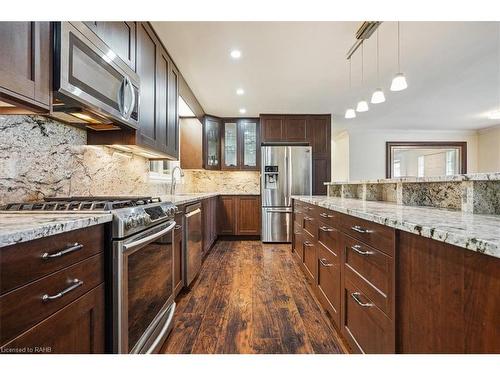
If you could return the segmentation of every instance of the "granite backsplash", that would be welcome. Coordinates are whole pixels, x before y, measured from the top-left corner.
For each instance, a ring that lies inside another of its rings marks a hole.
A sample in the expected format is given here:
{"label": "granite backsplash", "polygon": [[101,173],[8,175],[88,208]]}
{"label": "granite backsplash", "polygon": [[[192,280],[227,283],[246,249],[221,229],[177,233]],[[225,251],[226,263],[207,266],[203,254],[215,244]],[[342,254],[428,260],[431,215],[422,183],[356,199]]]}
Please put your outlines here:
{"label": "granite backsplash", "polygon": [[[86,145],[86,131],[67,125],[46,117],[26,115],[0,115],[0,205],[11,202],[34,201],[57,195],[150,195],[155,196],[169,194],[170,185],[168,181],[151,178],[149,174],[149,161],[143,157],[123,152],[107,147]],[[194,192],[259,193],[259,172],[232,172],[192,170],[186,171],[182,182],[178,186],[177,191]]]}

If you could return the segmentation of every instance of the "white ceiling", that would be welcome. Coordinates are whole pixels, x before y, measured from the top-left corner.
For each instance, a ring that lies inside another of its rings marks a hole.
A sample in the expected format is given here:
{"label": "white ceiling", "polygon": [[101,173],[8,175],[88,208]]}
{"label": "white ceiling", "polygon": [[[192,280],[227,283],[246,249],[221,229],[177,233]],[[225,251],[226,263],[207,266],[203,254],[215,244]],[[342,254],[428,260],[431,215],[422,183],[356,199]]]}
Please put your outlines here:
{"label": "white ceiling", "polygon": [[[477,129],[495,125],[498,121],[487,119],[487,113],[499,105],[500,85],[498,28],[495,22],[401,22],[401,69],[406,75],[409,87],[404,92],[394,93],[389,91],[390,82],[397,69],[396,37],[397,23],[385,21],[379,28],[380,52],[380,86],[376,77],[376,33],[366,42],[364,52],[365,85],[361,88],[361,49],[354,55],[352,63],[352,91],[348,87],[348,64],[344,56],[354,41],[354,35],[361,22],[153,22],[154,27],[194,93],[207,113],[223,116],[239,116],[238,110],[243,107],[247,109],[247,115],[257,116],[261,113],[333,113],[335,130],[350,129]],[[364,96],[368,101],[371,93],[378,85],[385,91],[387,102],[371,106],[370,111],[352,120],[345,120],[343,116],[346,108]],[[242,50],[242,58],[235,61],[228,56],[233,47]],[[237,96],[234,91],[239,87],[245,88],[245,95]]]}

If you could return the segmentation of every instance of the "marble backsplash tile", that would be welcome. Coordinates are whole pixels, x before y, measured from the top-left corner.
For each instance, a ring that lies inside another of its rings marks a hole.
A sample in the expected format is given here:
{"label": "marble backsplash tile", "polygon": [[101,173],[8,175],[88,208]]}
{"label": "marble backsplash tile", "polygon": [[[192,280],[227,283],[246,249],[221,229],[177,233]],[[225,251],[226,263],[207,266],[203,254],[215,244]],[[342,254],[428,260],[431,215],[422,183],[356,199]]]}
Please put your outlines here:
{"label": "marble backsplash tile", "polygon": [[[52,119],[39,116],[13,115],[0,115],[0,205],[11,202],[34,201],[53,196],[84,195],[149,195],[156,196],[169,194],[170,185],[169,181],[152,179],[149,175],[149,161],[145,158],[106,147],[86,145],[86,131],[75,127],[69,126]],[[247,171],[241,172],[193,170],[186,170],[184,179],[178,186],[177,192],[215,192],[239,194],[259,194],[260,190],[259,172]]]}

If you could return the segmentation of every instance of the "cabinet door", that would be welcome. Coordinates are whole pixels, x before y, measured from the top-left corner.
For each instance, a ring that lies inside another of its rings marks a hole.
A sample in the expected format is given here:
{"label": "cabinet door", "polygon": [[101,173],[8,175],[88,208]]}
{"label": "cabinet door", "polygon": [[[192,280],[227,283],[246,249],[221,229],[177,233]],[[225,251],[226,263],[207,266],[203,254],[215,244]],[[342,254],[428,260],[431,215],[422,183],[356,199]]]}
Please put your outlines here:
{"label": "cabinet door", "polygon": [[312,281],[316,280],[316,272],[317,254],[316,243],[313,238],[308,235],[308,234],[304,232],[303,239],[303,266],[306,271],[306,275]]}
{"label": "cabinet door", "polygon": [[216,241],[217,237],[217,217],[218,219],[217,212],[217,205],[218,199],[217,197],[213,197],[209,199],[211,203],[210,206],[210,226],[211,240],[211,244],[212,244]]}
{"label": "cabinet door", "polygon": [[220,196],[218,202],[218,233],[222,235],[232,235],[236,234],[236,205],[237,197],[229,196]]}
{"label": "cabinet door", "polygon": [[259,128],[259,123],[257,119],[249,120],[245,119],[239,121],[239,129],[240,157],[240,169],[245,170],[260,170],[260,151]]}
{"label": "cabinet door", "polygon": [[237,202],[237,235],[260,235],[261,221],[261,213],[260,196],[240,196],[236,198]]}
{"label": "cabinet door", "polygon": [[312,170],[313,182],[312,191],[313,195],[326,195],[327,191],[327,187],[323,183],[331,180],[331,120],[330,116],[311,116],[307,118],[306,129],[306,136],[307,140],[312,147]]}
{"label": "cabinet door", "polygon": [[306,118],[302,116],[286,116],[284,123],[284,140],[292,142],[306,142]]}
{"label": "cabinet door", "polygon": [[0,97],[4,96],[21,104],[31,107],[36,110],[46,110],[50,108],[51,74],[51,35],[49,22],[0,22],[0,43],[1,47],[0,60]]}
{"label": "cabinet door", "polygon": [[317,276],[317,285],[319,298],[324,308],[328,311],[336,326],[340,328],[340,313],[341,287],[340,283],[341,279],[341,270],[340,272],[341,263],[338,255],[328,250],[320,244],[318,244],[317,249],[318,253],[317,262],[318,262],[317,267],[318,271]]}
{"label": "cabinet door", "polygon": [[220,133],[222,124],[220,119],[213,117],[206,116],[204,122],[204,138],[203,147],[204,151],[203,155],[204,161],[204,168],[208,170],[218,170],[221,168],[220,157],[220,143],[221,135]]}
{"label": "cabinet door", "polygon": [[[164,71],[165,66],[160,65],[158,70],[158,65],[157,60],[160,55],[157,50],[158,46],[157,41],[150,26],[144,22],[137,23],[137,72],[140,78],[141,87],[140,92],[139,126],[137,130],[137,143],[146,146],[156,149],[161,142],[161,127],[158,122],[157,109],[157,91],[159,87],[164,91],[163,85],[165,85],[167,80],[166,75],[169,71]],[[160,84],[157,84],[157,74],[159,74],[159,81],[164,81]]]}
{"label": "cabinet door", "polygon": [[262,142],[276,142],[283,141],[284,133],[284,116],[262,116],[260,119],[261,128]]}
{"label": "cabinet door", "polygon": [[223,126],[222,151],[222,170],[238,169],[239,162],[238,159],[238,125],[236,121],[230,121],[228,122],[224,122]]}
{"label": "cabinet door", "polygon": [[103,21],[98,21],[94,22],[85,22],[110,48],[117,55],[128,65],[135,71],[135,50],[136,44],[135,40],[136,30],[136,26],[135,22],[121,21],[117,22]]}
{"label": "cabinet door", "polygon": [[178,100],[179,93],[178,84],[179,74],[173,63],[170,63],[168,88],[169,99],[168,102],[168,117],[167,140],[167,153],[176,159],[179,157],[179,129]]}
{"label": "cabinet door", "polygon": [[46,353],[59,354],[81,354],[104,353],[105,330],[104,325],[104,284],[101,284],[55,313],[32,328],[17,337],[1,348],[20,348],[24,347],[36,350],[36,348],[50,350]]}

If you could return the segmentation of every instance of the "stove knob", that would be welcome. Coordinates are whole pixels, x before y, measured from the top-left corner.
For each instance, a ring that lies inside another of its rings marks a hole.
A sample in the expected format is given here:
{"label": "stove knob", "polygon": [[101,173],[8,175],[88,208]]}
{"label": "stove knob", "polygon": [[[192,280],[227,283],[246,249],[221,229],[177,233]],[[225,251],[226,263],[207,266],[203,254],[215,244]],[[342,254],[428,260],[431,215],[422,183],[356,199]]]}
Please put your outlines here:
{"label": "stove knob", "polygon": [[128,230],[132,228],[133,226],[132,218],[131,217],[127,217],[124,221],[126,231],[127,230]]}
{"label": "stove knob", "polygon": [[150,216],[146,213],[142,215],[143,221],[143,225],[147,225],[151,224],[151,220]]}

